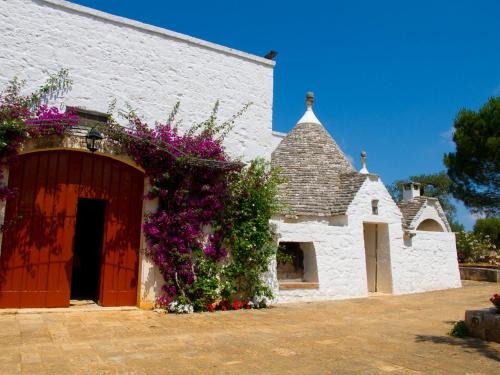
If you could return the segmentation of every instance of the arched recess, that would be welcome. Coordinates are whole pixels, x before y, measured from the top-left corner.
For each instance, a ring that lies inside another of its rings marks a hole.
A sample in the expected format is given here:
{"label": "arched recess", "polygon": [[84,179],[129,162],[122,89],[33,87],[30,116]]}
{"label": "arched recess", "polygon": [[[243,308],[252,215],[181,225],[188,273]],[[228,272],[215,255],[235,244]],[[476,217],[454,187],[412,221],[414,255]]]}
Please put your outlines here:
{"label": "arched recess", "polygon": [[143,202],[144,174],[132,166],[107,156],[72,150],[45,150],[20,155],[19,160],[9,171],[9,186],[17,191],[16,196],[7,202],[5,216],[5,227],[0,258],[0,307],[62,307],[69,306],[74,255],[77,208],[81,200],[100,201],[103,205],[103,230],[99,264],[98,303],[104,306],[118,306],[137,305],[138,255]]}
{"label": "arched recess", "polygon": [[437,221],[433,219],[426,219],[419,223],[419,224],[416,229],[417,230],[422,231],[443,232],[444,232],[444,230],[441,224]]}

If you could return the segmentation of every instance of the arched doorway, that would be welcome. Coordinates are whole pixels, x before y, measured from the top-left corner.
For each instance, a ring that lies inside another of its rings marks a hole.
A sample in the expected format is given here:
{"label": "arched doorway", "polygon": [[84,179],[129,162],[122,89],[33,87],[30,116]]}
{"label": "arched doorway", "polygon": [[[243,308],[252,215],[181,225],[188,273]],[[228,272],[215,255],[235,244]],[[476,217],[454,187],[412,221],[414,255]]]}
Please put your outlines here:
{"label": "arched doorway", "polygon": [[[9,186],[17,190],[16,196],[7,202],[0,260],[0,307],[60,307],[69,306],[71,293],[94,294],[96,302],[104,306],[118,306],[137,305],[138,266],[144,174],[136,168],[106,156],[68,150],[52,150],[24,154],[9,172]],[[72,285],[72,281],[82,284],[92,283],[97,290],[86,289]]]}

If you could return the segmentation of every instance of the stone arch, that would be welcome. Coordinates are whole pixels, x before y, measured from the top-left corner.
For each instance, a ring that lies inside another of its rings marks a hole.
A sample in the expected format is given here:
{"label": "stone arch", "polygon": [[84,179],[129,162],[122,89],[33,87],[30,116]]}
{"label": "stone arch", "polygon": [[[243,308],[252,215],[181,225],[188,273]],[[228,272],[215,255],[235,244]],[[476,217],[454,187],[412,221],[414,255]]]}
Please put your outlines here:
{"label": "stone arch", "polygon": [[416,230],[421,231],[441,232],[445,232],[441,224],[437,221],[433,219],[428,218],[420,222],[416,228]]}

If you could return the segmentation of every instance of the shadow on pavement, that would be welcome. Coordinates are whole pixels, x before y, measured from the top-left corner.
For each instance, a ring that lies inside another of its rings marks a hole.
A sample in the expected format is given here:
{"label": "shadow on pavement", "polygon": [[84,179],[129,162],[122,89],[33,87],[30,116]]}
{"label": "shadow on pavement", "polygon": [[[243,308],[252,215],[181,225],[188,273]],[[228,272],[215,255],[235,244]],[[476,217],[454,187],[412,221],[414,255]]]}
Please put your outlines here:
{"label": "shadow on pavement", "polygon": [[432,342],[438,344],[443,344],[460,347],[464,349],[476,351],[486,357],[494,360],[500,362],[500,352],[494,348],[492,348],[488,342],[480,339],[469,338],[463,339],[456,338],[445,336],[421,335],[416,335],[416,342]]}

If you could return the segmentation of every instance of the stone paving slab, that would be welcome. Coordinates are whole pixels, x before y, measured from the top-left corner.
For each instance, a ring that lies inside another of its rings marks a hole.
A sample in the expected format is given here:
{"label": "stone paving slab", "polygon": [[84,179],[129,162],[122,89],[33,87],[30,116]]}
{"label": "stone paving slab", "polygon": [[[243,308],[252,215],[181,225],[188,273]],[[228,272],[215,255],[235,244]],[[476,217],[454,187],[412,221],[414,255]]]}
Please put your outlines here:
{"label": "stone paving slab", "polygon": [[500,344],[473,339],[456,339],[447,335],[452,322],[464,318],[465,309],[488,307],[488,297],[497,291],[498,284],[464,281],[464,288],[458,289],[401,296],[378,296],[354,300],[280,305],[270,309],[210,313],[176,316],[140,310],[118,311],[101,310],[70,312],[42,312],[27,314],[0,314],[0,374],[268,374],[500,374]]}

